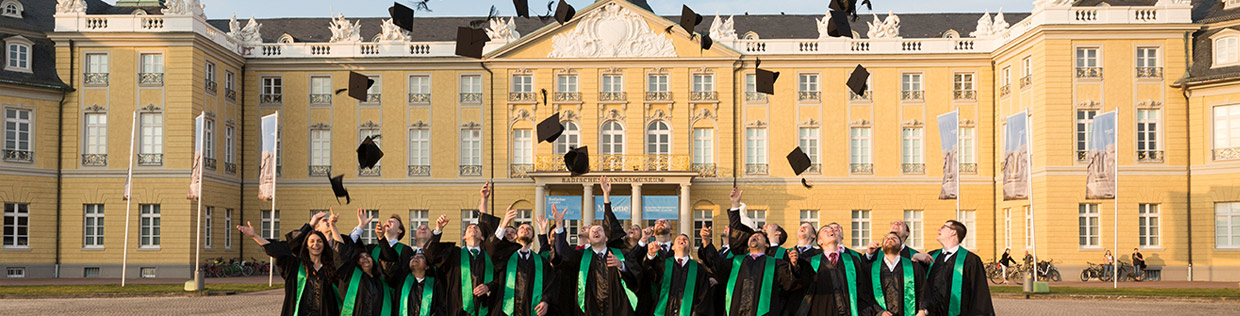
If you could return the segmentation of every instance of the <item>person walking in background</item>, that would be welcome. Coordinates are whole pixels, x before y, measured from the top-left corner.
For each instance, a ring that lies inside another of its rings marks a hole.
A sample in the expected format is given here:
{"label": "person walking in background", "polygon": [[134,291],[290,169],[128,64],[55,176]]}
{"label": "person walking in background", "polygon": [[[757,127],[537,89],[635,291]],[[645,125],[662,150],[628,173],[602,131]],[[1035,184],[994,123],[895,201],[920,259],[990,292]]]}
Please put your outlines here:
{"label": "person walking in background", "polygon": [[1136,278],[1139,282],[1143,276],[1143,271],[1146,267],[1146,264],[1143,255],[1140,253],[1139,248],[1134,248],[1133,252],[1131,256],[1132,263],[1134,267],[1136,275]]}
{"label": "person walking in background", "polygon": [[1006,276],[1007,276],[1006,270],[1009,268],[1011,263],[1015,263],[1014,259],[1011,258],[1010,253],[1010,248],[1006,248],[999,262],[1004,280],[1001,284],[1007,284],[1007,280]]}

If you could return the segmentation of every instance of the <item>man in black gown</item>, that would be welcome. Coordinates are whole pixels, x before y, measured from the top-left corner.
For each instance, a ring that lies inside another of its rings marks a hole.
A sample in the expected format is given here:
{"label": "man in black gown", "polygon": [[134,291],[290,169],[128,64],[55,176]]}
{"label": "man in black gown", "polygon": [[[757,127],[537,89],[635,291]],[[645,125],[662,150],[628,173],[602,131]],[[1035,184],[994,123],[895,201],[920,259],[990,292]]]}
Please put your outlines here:
{"label": "man in black gown", "polygon": [[[504,239],[504,230],[518,215],[518,210],[509,208],[499,225],[495,235],[488,237],[484,247],[492,254],[497,267],[495,278],[497,287],[495,290],[496,302],[491,308],[493,316],[542,316],[547,315],[551,307],[555,286],[555,274],[551,268],[550,261],[533,251],[535,232],[531,224],[521,224],[516,230],[515,243]],[[540,237],[544,245],[546,237]]]}
{"label": "man in black gown", "polygon": [[[906,221],[898,220],[891,222],[890,231],[896,234],[900,242],[900,256],[906,258],[912,258],[912,255],[919,253],[917,250],[907,246],[907,241],[911,233],[911,231]],[[872,241],[867,248],[867,253],[865,257],[868,264],[878,259],[875,255],[875,253],[884,248],[880,241]]]}
{"label": "man in black gown", "polygon": [[560,257],[557,269],[572,277],[560,282],[561,287],[571,287],[576,289],[574,297],[563,298],[561,302],[572,302],[561,307],[569,310],[560,312],[563,315],[618,316],[636,315],[637,294],[640,277],[641,264],[638,258],[644,254],[645,249],[637,248],[628,254],[623,253],[621,249],[626,245],[624,230],[612,211],[609,196],[610,185],[604,176],[600,180],[604,197],[605,219],[604,225],[592,225],[588,234],[589,247],[578,250],[568,244],[564,221],[564,212],[558,212],[553,204],[552,210],[556,225],[555,256]]}
{"label": "man in black gown", "polygon": [[860,297],[864,298],[865,306],[859,314],[864,315],[891,316],[912,316],[917,313],[919,295],[924,286],[925,271],[924,266],[900,255],[901,238],[895,230],[887,234],[882,241],[882,250],[875,254],[878,259],[872,262],[865,272],[869,274],[869,285],[867,289],[858,289]]}
{"label": "man in black gown", "polygon": [[732,206],[728,211],[732,258],[723,253],[712,259],[716,278],[720,284],[724,284],[725,295],[724,314],[732,316],[751,316],[782,315],[787,299],[782,292],[793,291],[805,285],[804,281],[798,278],[801,274],[796,251],[788,252],[789,260],[784,260],[767,254],[770,244],[765,235],[742,223],[740,213],[742,192],[735,187],[730,195]]}
{"label": "man in black gown", "polygon": [[810,279],[812,283],[806,291],[796,315],[857,315],[861,305],[860,289],[864,289],[867,281],[861,254],[843,246],[843,239],[837,224],[833,223],[821,227],[817,234],[820,251],[818,255],[801,259],[802,264],[810,267]]}
{"label": "man in black gown", "polygon": [[919,315],[995,315],[987,283],[983,264],[979,256],[960,246],[967,233],[967,228],[960,222],[949,219],[938,231],[937,239],[944,248],[924,254],[915,255],[914,259],[930,266],[927,272],[926,283]]}
{"label": "man in black gown", "polygon": [[[492,290],[498,286],[493,280],[495,266],[488,254],[481,248],[484,236],[479,225],[473,224],[466,226],[462,238],[465,247],[459,247],[452,243],[440,242],[443,234],[443,229],[450,221],[446,215],[441,215],[437,220],[437,225],[425,250],[426,259],[443,277],[447,290],[444,302],[448,315],[463,316],[479,316],[488,315],[495,296]],[[481,198],[478,213],[485,213],[488,199],[490,195],[490,183],[484,185],[480,191]]]}
{"label": "man in black gown", "polygon": [[690,245],[691,240],[685,233],[677,236],[671,244],[671,251],[666,258],[659,259],[659,254],[662,249],[659,245],[651,243],[648,247],[644,264],[645,268],[642,276],[649,275],[649,279],[653,280],[653,287],[656,292],[652,298],[650,315],[661,316],[688,316],[700,313],[699,305],[703,305],[709,289],[709,273],[699,262],[690,257],[691,251]]}

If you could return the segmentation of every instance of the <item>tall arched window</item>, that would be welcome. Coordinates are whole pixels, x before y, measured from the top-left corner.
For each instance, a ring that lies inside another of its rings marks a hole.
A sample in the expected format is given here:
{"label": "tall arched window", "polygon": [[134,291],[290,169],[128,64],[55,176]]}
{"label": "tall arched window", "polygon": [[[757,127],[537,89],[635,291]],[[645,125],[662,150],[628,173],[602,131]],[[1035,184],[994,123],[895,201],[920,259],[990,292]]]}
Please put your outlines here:
{"label": "tall arched window", "polygon": [[604,123],[601,133],[601,149],[600,154],[605,155],[620,155],[624,154],[624,129],[622,125],[615,121],[611,121]]}
{"label": "tall arched window", "polygon": [[667,123],[662,121],[654,121],[647,126],[646,133],[646,142],[647,146],[646,153],[652,155],[665,155],[670,154],[670,146],[671,136],[670,129]]}
{"label": "tall arched window", "polygon": [[559,138],[555,141],[554,152],[555,155],[563,155],[573,148],[580,147],[580,130],[577,124],[573,122],[564,122],[563,124],[564,130]]}

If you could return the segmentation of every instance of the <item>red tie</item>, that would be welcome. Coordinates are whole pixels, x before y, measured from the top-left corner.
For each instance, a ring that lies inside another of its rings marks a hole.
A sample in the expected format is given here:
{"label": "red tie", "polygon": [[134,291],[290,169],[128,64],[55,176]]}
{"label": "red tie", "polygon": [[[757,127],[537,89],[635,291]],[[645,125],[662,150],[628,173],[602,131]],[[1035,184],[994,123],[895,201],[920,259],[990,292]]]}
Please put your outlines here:
{"label": "red tie", "polygon": [[681,258],[682,259],[678,259],[678,264],[682,266],[685,264],[685,259]]}
{"label": "red tie", "polygon": [[838,254],[834,252],[829,254],[829,258],[833,266],[838,264],[838,257],[837,259]]}

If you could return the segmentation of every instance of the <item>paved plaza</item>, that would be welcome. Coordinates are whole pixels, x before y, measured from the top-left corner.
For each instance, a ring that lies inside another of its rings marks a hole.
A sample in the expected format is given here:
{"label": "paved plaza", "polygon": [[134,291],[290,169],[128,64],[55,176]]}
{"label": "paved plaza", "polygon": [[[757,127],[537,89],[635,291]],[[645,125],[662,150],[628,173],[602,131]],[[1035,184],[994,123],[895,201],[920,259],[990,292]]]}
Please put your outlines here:
{"label": "paved plaza", "polygon": [[[0,315],[244,315],[248,316],[279,315],[282,294],[279,289],[231,296],[189,297],[94,298],[68,299],[12,299],[0,300]],[[1053,300],[1037,299],[996,298],[994,302],[998,315],[1180,315],[1236,315],[1240,309],[1240,303],[1231,302],[1142,301],[1136,300],[1082,300],[1060,299]]]}

